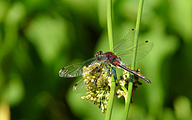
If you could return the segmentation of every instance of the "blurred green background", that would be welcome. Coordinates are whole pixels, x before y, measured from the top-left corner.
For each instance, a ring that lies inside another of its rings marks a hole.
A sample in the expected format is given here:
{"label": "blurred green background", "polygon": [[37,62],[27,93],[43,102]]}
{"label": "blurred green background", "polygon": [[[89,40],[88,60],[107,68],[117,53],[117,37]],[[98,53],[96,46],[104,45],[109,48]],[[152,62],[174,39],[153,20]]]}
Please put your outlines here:
{"label": "blurred green background", "polygon": [[[97,50],[109,51],[107,36],[106,13],[106,8],[107,4],[106,0],[22,0],[18,1],[10,0],[1,0],[0,3],[0,120],[95,120],[104,119],[105,115],[101,113],[100,109],[90,101],[82,100],[79,98],[86,93],[75,94],[72,90],[73,85],[82,78],[63,79],[58,76],[58,71],[65,66],[83,61],[94,56]],[[141,80],[140,81],[144,84],[135,91],[129,115],[130,120],[188,120],[192,119],[191,103],[192,97],[192,7],[192,0],[156,0],[152,1],[146,0],[144,3],[140,34],[140,41],[149,40],[154,42],[154,47],[150,53],[143,59],[137,62],[137,67],[141,69],[141,73],[151,80],[153,84],[148,84]],[[135,28],[136,17],[138,6],[138,0],[113,0],[114,36],[115,42],[120,40],[133,28]],[[112,120],[122,119],[124,107],[124,100],[122,99],[115,99],[113,110]]]}

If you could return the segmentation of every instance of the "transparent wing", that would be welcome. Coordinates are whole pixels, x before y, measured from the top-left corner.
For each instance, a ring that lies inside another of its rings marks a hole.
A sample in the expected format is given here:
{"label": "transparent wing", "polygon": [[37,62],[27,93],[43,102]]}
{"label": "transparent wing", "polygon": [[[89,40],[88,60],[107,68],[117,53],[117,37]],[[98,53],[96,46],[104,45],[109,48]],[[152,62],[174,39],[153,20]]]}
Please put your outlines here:
{"label": "transparent wing", "polygon": [[128,34],[121,40],[115,44],[112,51],[116,54],[121,54],[119,53],[123,52],[128,49],[131,49],[134,45],[135,30],[136,29],[132,29],[129,33],[128,31]]}
{"label": "transparent wing", "polygon": [[[88,85],[89,83],[90,85],[91,79],[92,78],[94,78],[90,76],[95,76],[95,78],[93,79],[95,79],[94,84],[96,80],[96,85],[97,83],[98,77],[99,79],[102,74],[101,72],[103,67],[103,63],[100,61],[101,62],[97,61],[96,62],[98,63],[100,64],[93,64],[87,68],[88,69],[84,71],[84,75],[85,74],[83,77],[85,78],[81,80],[76,83],[73,87],[74,94],[75,93],[79,93],[86,92],[85,88],[86,86],[84,82],[84,79],[89,79],[88,81],[86,80]],[[100,72],[100,74],[99,74],[96,73]],[[89,77],[87,76],[89,73]],[[95,75],[97,74],[97,76],[96,76]],[[93,63],[95,63],[94,61]],[[90,68],[92,69],[89,69]]]}
{"label": "transparent wing", "polygon": [[76,93],[81,93],[85,91],[85,85],[83,79],[82,79],[76,83],[73,87],[73,92]]}
{"label": "transparent wing", "polygon": [[131,48],[131,49],[125,51],[120,53],[121,54],[116,54],[119,58],[120,56],[120,58],[124,65],[128,65],[134,62],[135,61],[137,61],[143,58],[144,57],[150,52],[154,45],[153,42],[149,41],[145,41],[137,45],[137,49],[136,58],[137,59],[133,60],[133,55],[135,51],[134,50],[136,46]]}
{"label": "transparent wing", "polygon": [[87,60],[83,62],[73,65],[67,66],[63,68],[59,71],[59,76],[62,77],[66,78],[69,77],[77,77],[82,75],[84,65],[85,66],[87,66],[95,62],[93,61],[96,61],[96,58],[94,57],[92,58]]}

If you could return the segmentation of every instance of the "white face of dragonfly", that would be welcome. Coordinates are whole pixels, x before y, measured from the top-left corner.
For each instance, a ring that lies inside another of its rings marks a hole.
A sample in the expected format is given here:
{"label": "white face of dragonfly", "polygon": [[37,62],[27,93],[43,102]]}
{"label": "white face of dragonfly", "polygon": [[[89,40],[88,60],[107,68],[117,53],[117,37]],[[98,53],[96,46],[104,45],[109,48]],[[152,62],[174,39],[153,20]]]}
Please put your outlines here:
{"label": "white face of dragonfly", "polygon": [[98,51],[95,55],[95,56],[98,61],[103,61],[104,62],[108,60],[106,56],[102,51]]}

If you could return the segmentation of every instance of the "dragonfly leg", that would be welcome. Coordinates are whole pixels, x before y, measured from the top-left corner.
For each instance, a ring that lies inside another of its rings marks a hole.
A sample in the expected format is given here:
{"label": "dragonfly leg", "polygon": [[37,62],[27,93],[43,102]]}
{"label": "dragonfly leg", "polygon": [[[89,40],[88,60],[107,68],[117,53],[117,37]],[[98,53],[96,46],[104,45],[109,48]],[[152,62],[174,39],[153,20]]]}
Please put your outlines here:
{"label": "dragonfly leg", "polygon": [[98,77],[94,79],[94,83],[95,87],[94,85],[95,89],[97,86],[97,81],[100,77],[99,75]]}
{"label": "dragonfly leg", "polygon": [[100,67],[103,67],[103,63],[101,63],[99,67],[98,67],[96,71],[98,71],[102,68]]}
{"label": "dragonfly leg", "polygon": [[97,79],[94,80],[94,85],[96,86],[94,86],[96,89],[97,85]]}
{"label": "dragonfly leg", "polygon": [[116,71],[115,67],[111,67],[112,73],[115,78],[116,79],[117,79],[116,72]]}
{"label": "dragonfly leg", "polygon": [[[110,75],[111,75],[111,71],[110,70],[111,67],[110,64],[108,68],[107,64],[105,64],[105,66],[109,74]],[[110,67],[110,68],[109,69],[109,67]]]}

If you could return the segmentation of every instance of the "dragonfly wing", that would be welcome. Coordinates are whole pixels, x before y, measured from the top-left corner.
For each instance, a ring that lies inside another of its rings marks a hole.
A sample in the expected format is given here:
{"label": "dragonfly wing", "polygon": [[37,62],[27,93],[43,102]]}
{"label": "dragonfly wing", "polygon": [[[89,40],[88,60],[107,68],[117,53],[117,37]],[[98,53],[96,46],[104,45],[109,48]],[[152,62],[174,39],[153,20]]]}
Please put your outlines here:
{"label": "dragonfly wing", "polygon": [[132,29],[129,33],[128,31],[128,34],[121,40],[115,44],[113,48],[113,52],[116,54],[119,54],[127,49],[131,49],[134,45],[135,30],[136,29]]}
{"label": "dragonfly wing", "polygon": [[85,91],[85,85],[83,79],[82,79],[76,83],[73,87],[73,92],[76,93],[81,93]]}
{"label": "dragonfly wing", "polygon": [[[95,61],[100,64],[93,64],[94,63],[95,63],[94,61],[92,64],[94,65],[92,66],[88,66],[93,68],[88,70],[86,70],[85,74],[90,74],[91,75],[90,77],[91,79],[91,76],[97,75],[95,77],[94,84],[96,80],[97,81],[103,73],[99,74],[97,74],[97,73],[102,71],[103,65],[104,63],[97,61]],[[82,76],[85,77],[83,79],[77,82],[73,87],[73,91],[76,93],[81,93],[87,91],[85,89],[87,85],[85,85],[84,80],[84,79],[89,83],[85,83],[88,84],[90,84],[91,80],[88,80],[88,81],[85,79],[90,79],[86,77],[85,76],[87,75]]]}
{"label": "dragonfly wing", "polygon": [[133,56],[133,55],[135,51],[134,51],[136,46],[131,48],[132,49],[126,50],[123,52],[119,54],[117,54],[118,58],[119,56],[124,65],[128,65],[143,58],[144,57],[150,52],[154,45],[153,42],[149,41],[144,41],[146,42],[143,42],[137,45],[137,49],[136,58],[134,61]]}
{"label": "dragonfly wing", "polygon": [[77,77],[82,75],[84,65],[85,66],[87,66],[95,62],[93,61],[96,61],[96,58],[94,57],[92,58],[87,60],[83,62],[73,65],[67,66],[63,68],[59,71],[59,76],[62,77],[66,78],[71,77]]}

